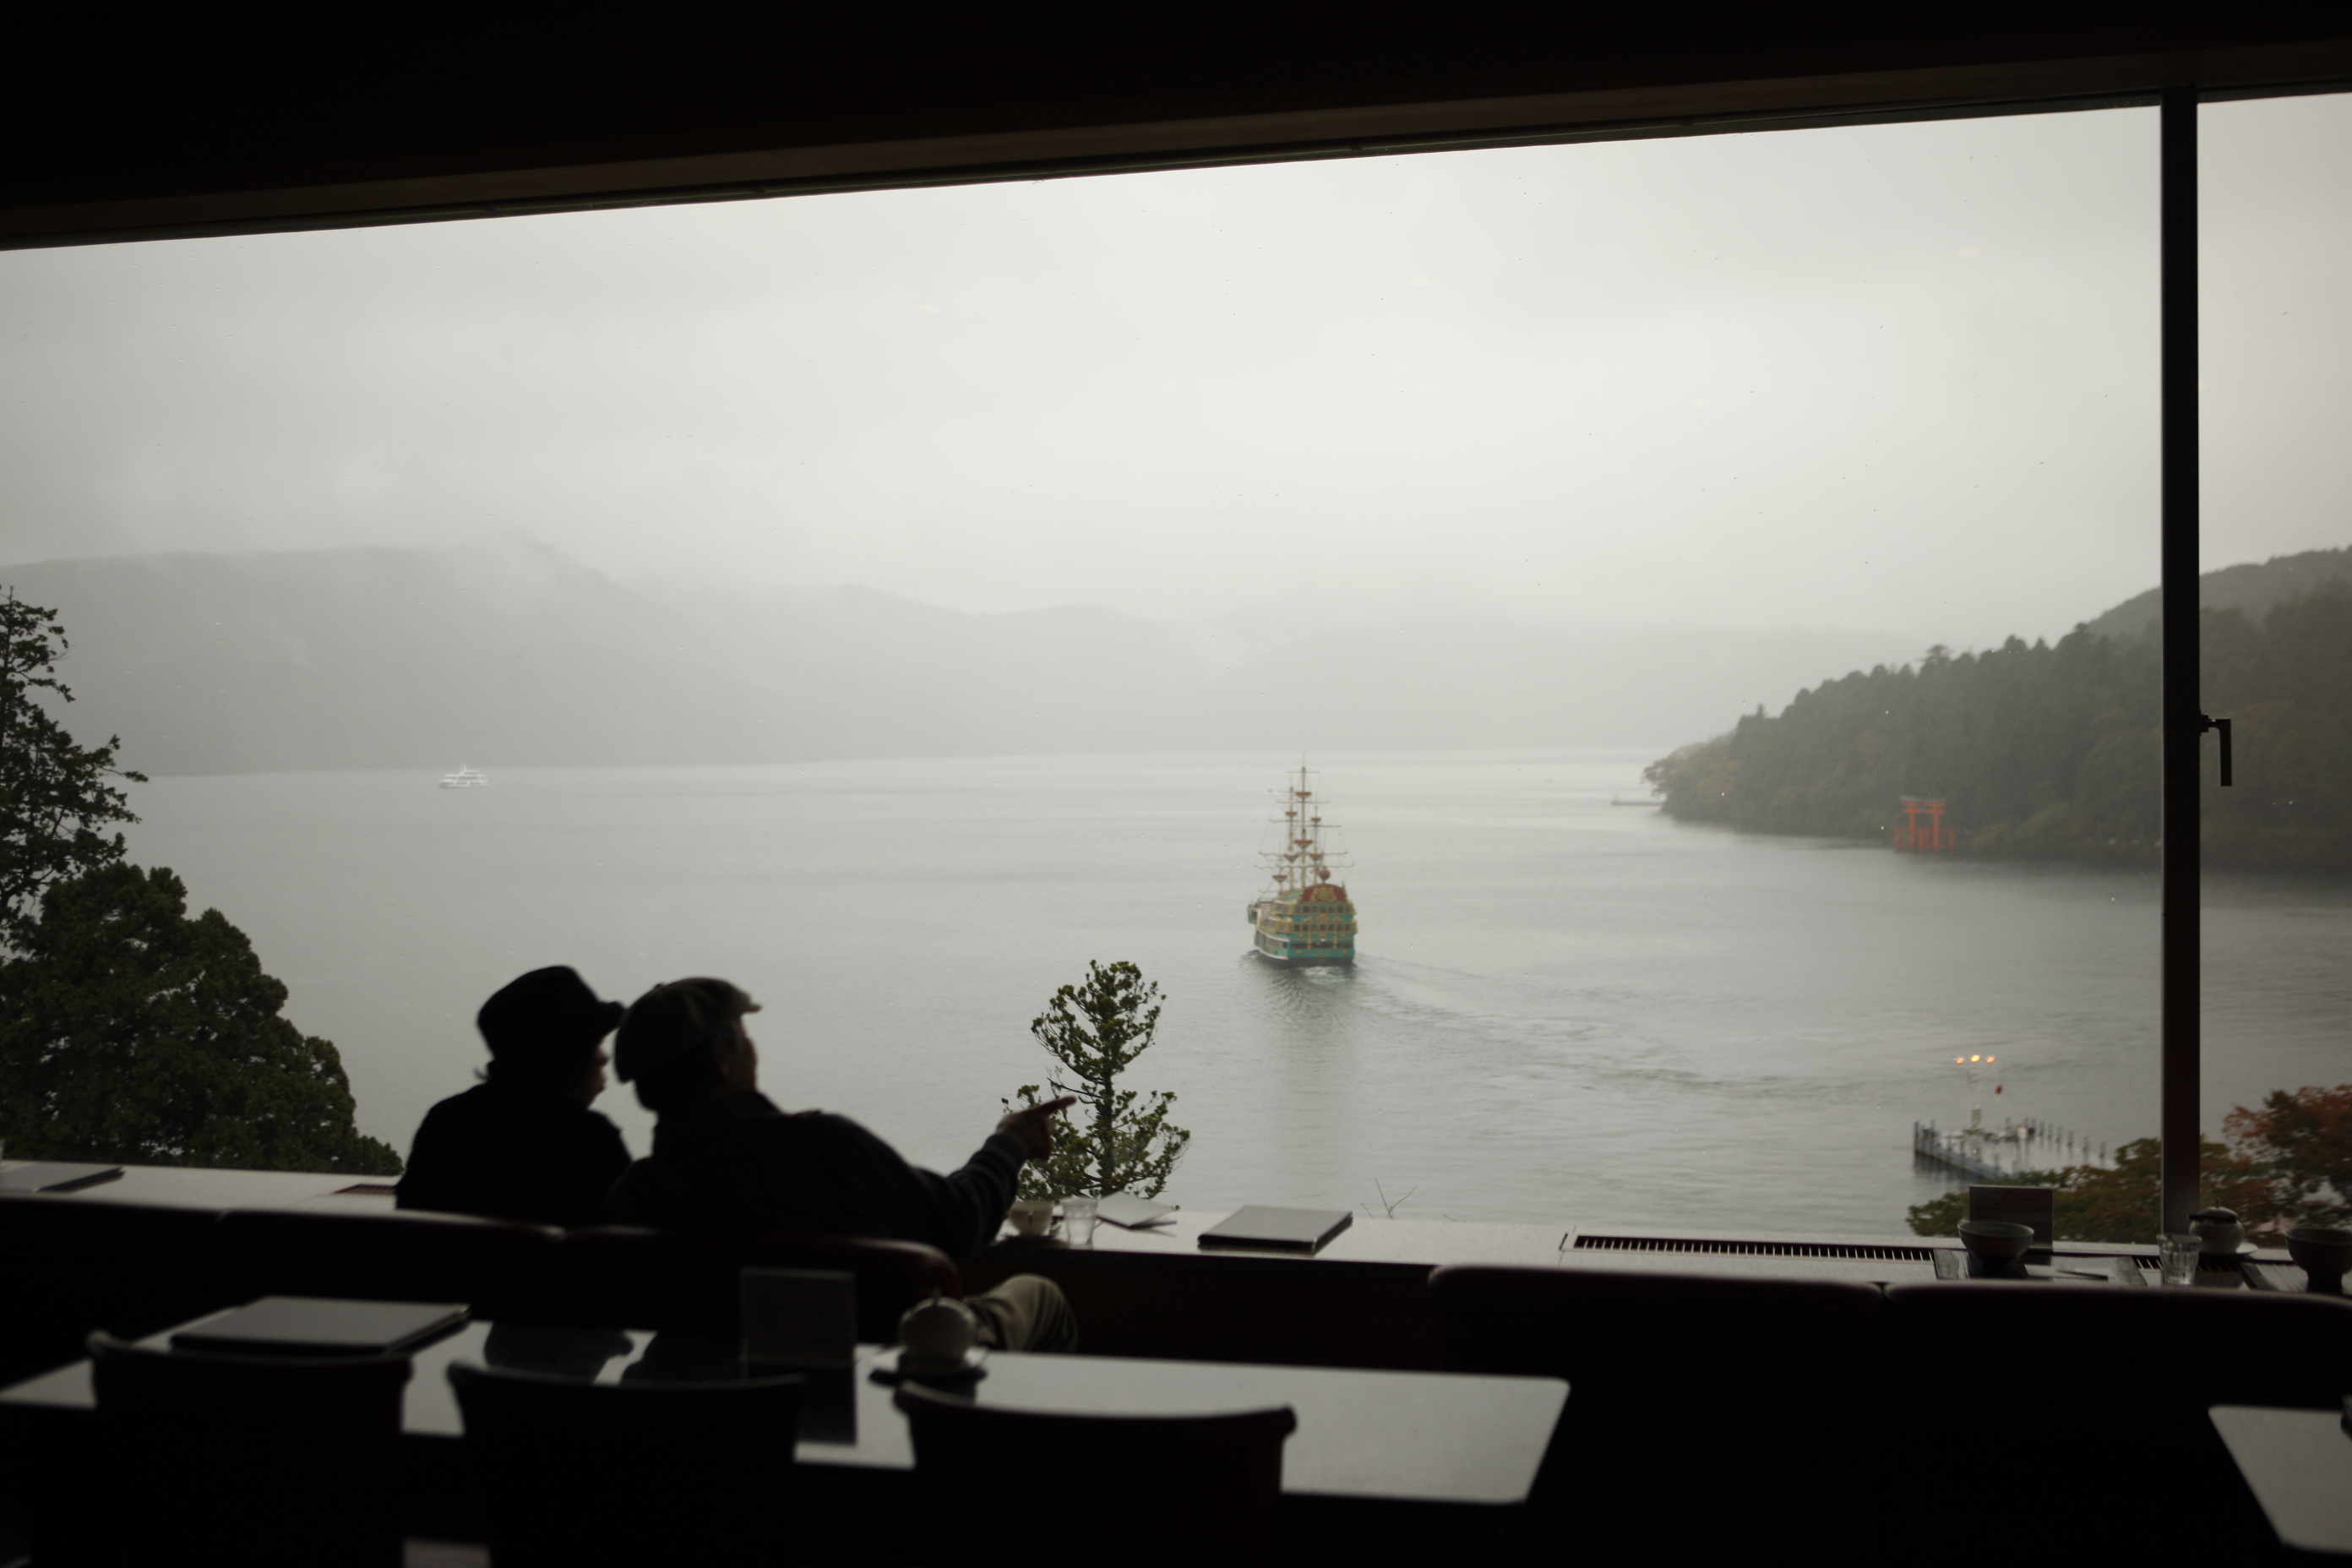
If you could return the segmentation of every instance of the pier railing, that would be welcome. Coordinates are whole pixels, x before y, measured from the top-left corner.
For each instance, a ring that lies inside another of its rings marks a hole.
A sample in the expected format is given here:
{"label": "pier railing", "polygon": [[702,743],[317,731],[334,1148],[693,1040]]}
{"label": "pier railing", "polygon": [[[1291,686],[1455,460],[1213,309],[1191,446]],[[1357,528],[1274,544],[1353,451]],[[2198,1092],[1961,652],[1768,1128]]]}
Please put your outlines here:
{"label": "pier railing", "polygon": [[2113,1168],[2106,1147],[2066,1129],[2029,1118],[2004,1128],[1971,1128],[1943,1131],[1933,1121],[1913,1123],[1914,1157],[1948,1171],[1986,1181],[2011,1181],[2022,1172],[2087,1165],[2102,1169]]}

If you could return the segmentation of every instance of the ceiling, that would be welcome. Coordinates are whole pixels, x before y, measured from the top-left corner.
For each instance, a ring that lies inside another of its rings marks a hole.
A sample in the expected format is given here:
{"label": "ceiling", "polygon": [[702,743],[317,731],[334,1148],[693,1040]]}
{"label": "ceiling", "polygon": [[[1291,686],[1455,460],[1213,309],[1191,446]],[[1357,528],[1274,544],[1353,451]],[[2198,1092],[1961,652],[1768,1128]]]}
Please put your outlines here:
{"label": "ceiling", "polygon": [[533,15],[360,11],[181,15],[124,30],[122,12],[87,9],[5,34],[16,67],[0,116],[0,247],[464,218],[530,212],[1540,141],[1662,135],[2110,103],[2187,85],[2210,97],[2264,95],[2352,82],[2352,7],[2242,2],[2227,8],[2080,4],[1953,7],[1555,6],[1536,21],[1515,10],[1297,12],[1233,19],[1133,17],[1119,30],[1003,14],[839,16],[806,9],[583,8]]}

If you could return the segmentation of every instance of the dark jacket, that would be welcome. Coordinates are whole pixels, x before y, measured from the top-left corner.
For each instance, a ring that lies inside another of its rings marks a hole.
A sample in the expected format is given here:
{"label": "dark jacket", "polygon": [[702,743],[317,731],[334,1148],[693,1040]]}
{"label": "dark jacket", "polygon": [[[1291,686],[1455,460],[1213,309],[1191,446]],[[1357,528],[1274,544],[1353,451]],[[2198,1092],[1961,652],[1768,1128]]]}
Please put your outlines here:
{"label": "dark jacket", "polygon": [[992,1134],[963,1168],[946,1177],[913,1167],[877,1137],[847,1118],[814,1110],[786,1114],[757,1092],[731,1091],[659,1118],[651,1158],[637,1162],[614,1194],[612,1215],[615,1222],[676,1229],[797,1230],[912,1240],[932,1245],[957,1260],[973,1256],[992,1243],[1013,1195],[1023,1156],[1019,1142],[1005,1134]]}
{"label": "dark jacket", "polygon": [[439,1103],[429,1111],[418,1131],[396,1194],[396,1206],[571,1226],[603,1224],[610,1190],[628,1167],[630,1156],[619,1131],[606,1117],[554,1094],[520,1089],[491,1081]]}

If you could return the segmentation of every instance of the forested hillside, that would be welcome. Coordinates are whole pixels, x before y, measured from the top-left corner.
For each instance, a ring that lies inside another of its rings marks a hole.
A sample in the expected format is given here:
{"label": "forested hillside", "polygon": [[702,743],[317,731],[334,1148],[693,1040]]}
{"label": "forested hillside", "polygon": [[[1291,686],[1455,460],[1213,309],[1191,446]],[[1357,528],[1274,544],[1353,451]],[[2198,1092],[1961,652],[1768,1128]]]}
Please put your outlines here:
{"label": "forested hillside", "polygon": [[[2241,563],[2200,574],[2197,600],[2200,610],[2237,609],[2257,623],[2277,605],[2306,597],[2330,582],[2352,582],[2352,548],[2337,548],[2273,557],[2263,562]],[[2130,639],[2156,637],[2160,616],[2160,589],[2151,588],[2086,623],[2092,633]]]}
{"label": "forested hillside", "polygon": [[[2083,627],[2053,645],[2011,640],[1980,655],[1933,649],[1916,665],[1857,672],[1801,693],[1779,716],[1748,715],[1728,734],[1679,750],[1647,770],[1674,816],[1751,829],[1880,839],[1902,821],[1901,796],[1946,797],[1962,853],[2152,860],[2158,845],[2158,660],[2155,644],[2138,637],[2107,637]],[[2352,870],[2352,585],[2325,581],[2306,596],[2276,605],[2257,622],[2238,609],[2205,610],[2200,618],[2205,711],[2234,721],[2235,786],[2223,792],[2209,764],[2202,796],[2206,863],[2223,867]]]}

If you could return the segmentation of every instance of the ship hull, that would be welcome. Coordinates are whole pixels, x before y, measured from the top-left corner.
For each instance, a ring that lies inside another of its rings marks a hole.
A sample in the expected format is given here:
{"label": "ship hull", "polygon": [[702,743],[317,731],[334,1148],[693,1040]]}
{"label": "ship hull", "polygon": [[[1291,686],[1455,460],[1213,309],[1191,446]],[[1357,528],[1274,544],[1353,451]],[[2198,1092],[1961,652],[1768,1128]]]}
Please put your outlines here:
{"label": "ship hull", "polygon": [[1353,952],[1338,953],[1318,952],[1282,956],[1254,946],[1253,951],[1258,959],[1275,966],[1286,968],[1300,967],[1352,966],[1354,960]]}
{"label": "ship hull", "polygon": [[1264,929],[1257,924],[1258,907],[1253,906],[1251,912],[1253,930],[1253,952],[1263,961],[1281,967],[1348,966],[1355,962],[1353,932],[1319,940],[1313,934],[1293,934]]}

